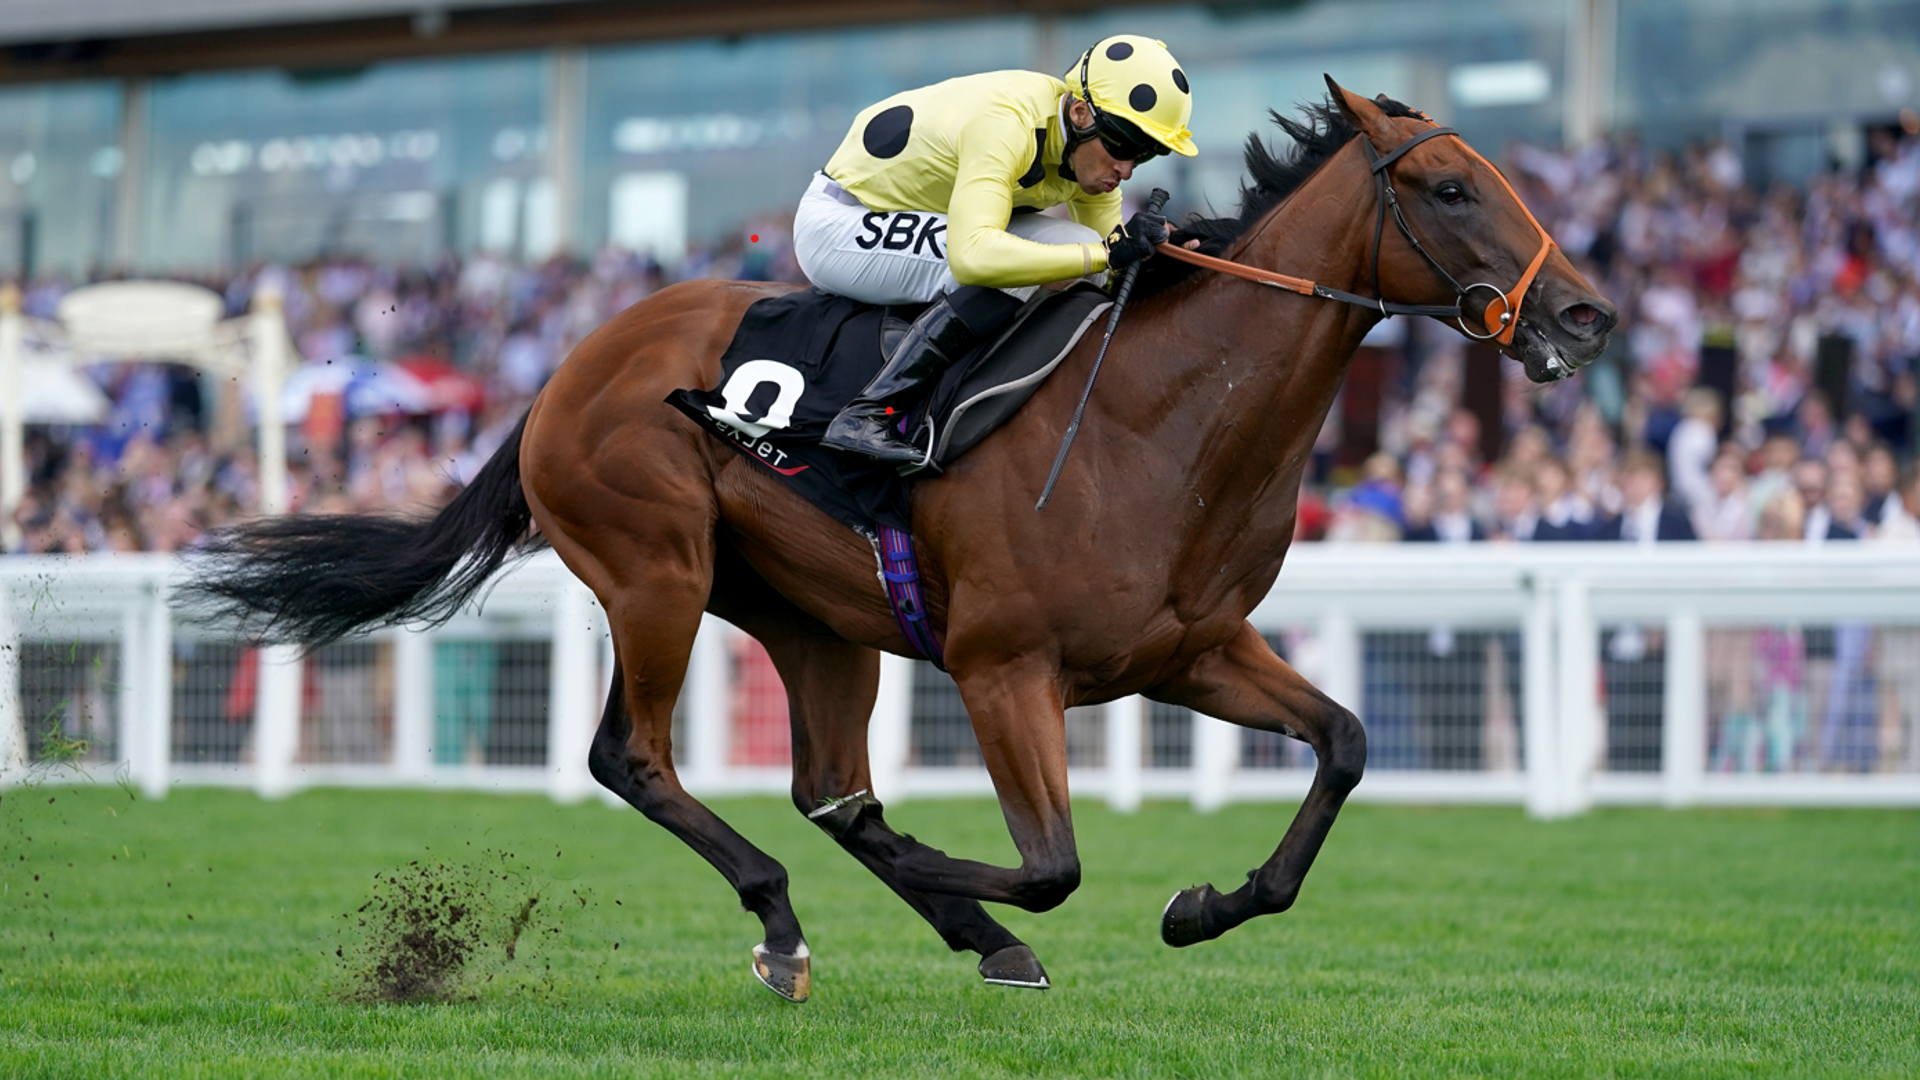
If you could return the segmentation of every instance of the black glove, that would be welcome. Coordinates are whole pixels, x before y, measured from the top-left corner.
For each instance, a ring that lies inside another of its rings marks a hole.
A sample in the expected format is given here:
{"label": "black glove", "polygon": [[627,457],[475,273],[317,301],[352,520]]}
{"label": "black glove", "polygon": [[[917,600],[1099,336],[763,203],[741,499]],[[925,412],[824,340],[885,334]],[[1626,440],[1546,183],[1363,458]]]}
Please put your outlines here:
{"label": "black glove", "polygon": [[1122,270],[1150,256],[1157,245],[1169,241],[1169,230],[1167,220],[1155,209],[1147,208],[1139,211],[1108,238],[1108,265],[1110,270]]}

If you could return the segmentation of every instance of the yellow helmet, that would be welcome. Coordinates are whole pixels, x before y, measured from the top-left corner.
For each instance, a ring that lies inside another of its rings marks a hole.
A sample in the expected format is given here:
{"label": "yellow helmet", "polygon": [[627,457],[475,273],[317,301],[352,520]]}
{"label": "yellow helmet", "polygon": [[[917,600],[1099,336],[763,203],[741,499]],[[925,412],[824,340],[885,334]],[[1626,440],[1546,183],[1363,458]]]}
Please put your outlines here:
{"label": "yellow helmet", "polygon": [[1192,158],[1198,152],[1187,126],[1193,109],[1187,78],[1162,41],[1134,35],[1117,35],[1103,39],[1086,51],[1064,79],[1094,111],[1096,131],[1116,157],[1137,160],[1171,151]]}

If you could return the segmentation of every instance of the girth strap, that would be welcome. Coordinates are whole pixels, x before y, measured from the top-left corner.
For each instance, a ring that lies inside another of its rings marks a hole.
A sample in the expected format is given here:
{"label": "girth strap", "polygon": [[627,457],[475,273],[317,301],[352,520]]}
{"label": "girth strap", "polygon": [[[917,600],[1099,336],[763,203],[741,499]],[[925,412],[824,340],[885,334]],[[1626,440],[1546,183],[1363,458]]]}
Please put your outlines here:
{"label": "girth strap", "polygon": [[879,525],[877,547],[881,562],[880,576],[904,636],[913,648],[942,671],[946,670],[942,647],[928,620],[910,533],[889,526]]}

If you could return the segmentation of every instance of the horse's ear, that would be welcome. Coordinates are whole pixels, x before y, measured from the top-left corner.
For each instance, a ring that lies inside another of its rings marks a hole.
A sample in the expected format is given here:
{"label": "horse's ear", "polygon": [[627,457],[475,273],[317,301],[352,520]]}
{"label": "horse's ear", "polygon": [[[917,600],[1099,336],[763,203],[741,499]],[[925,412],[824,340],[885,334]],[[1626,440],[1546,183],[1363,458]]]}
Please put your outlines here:
{"label": "horse's ear", "polygon": [[1332,79],[1331,75],[1323,75],[1330,91],[1330,98],[1354,127],[1369,136],[1376,148],[1387,148],[1399,142],[1399,137],[1393,130],[1386,115],[1375,102],[1347,90]]}

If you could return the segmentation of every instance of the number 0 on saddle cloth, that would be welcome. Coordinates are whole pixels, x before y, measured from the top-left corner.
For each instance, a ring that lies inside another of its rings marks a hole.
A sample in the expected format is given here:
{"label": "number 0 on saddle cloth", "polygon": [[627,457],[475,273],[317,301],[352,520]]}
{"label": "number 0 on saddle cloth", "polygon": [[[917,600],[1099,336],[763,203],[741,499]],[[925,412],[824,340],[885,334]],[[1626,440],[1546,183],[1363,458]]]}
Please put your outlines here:
{"label": "number 0 on saddle cloth", "polygon": [[[749,307],[722,359],[722,379],[716,389],[678,389],[665,400],[828,514],[863,535],[873,536],[877,525],[910,530],[910,481],[887,463],[822,447],[818,441],[836,414],[865,387],[881,366],[883,321],[890,312],[910,320],[916,309],[886,309],[810,288],[756,302]],[[1059,292],[1042,290],[1026,303],[1000,337],[956,363],[943,376],[927,403],[901,416],[902,432],[930,451],[936,465],[950,465],[1017,410],[1111,304],[1108,294],[1092,285],[1081,285]]]}

